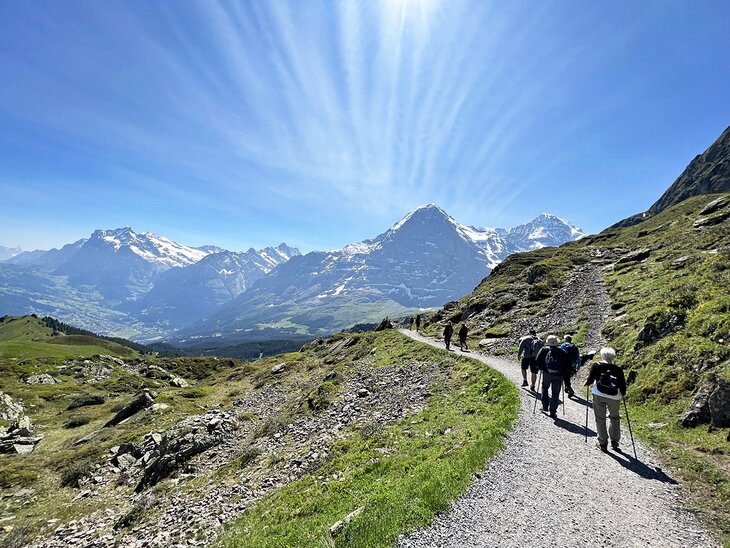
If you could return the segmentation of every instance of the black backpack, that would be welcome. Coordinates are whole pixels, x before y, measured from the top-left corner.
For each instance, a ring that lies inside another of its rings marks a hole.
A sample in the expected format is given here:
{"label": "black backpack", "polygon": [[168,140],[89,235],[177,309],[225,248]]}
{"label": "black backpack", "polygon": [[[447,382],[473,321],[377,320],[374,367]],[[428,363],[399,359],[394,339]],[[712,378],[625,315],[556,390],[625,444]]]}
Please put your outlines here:
{"label": "black backpack", "polygon": [[559,358],[558,354],[559,350],[551,347],[547,349],[545,358],[544,363],[545,368],[548,373],[558,375],[563,373],[563,366]]}
{"label": "black backpack", "polygon": [[597,388],[601,393],[612,396],[616,396],[619,392],[618,377],[612,370],[605,366],[602,372],[601,372],[597,381]]}
{"label": "black backpack", "polygon": [[535,358],[543,347],[545,343],[540,339],[536,337],[532,341],[530,346],[531,358]]}

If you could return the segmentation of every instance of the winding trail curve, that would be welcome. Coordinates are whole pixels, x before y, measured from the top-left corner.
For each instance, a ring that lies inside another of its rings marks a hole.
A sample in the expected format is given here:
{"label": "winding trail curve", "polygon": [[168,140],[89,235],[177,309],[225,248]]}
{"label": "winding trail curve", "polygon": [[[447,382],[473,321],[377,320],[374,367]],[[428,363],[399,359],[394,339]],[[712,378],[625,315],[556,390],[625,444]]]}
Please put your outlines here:
{"label": "winding trail curve", "polygon": [[[521,389],[521,408],[518,422],[506,441],[504,450],[492,460],[471,487],[428,527],[400,539],[396,545],[403,547],[554,547],[601,546],[624,547],[719,547],[696,516],[683,506],[677,483],[663,471],[650,451],[637,441],[638,461],[634,460],[629,437],[622,416],[622,453],[611,452],[604,454],[596,447],[595,426],[591,410],[588,423],[588,443],[585,443],[585,390],[580,400],[567,400],[564,409],[558,408],[558,420],[553,420],[539,412],[533,414],[534,395],[530,391]],[[490,366],[517,384],[522,384],[520,369],[516,362],[472,352],[464,354]],[[402,329],[403,334],[424,343],[443,348],[443,344]]]}

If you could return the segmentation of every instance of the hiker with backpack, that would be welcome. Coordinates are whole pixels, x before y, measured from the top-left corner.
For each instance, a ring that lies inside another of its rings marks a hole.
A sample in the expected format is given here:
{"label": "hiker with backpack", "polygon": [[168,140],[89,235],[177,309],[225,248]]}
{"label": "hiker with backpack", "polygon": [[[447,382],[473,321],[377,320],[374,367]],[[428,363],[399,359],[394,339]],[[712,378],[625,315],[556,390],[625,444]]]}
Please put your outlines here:
{"label": "hiker with backpack", "polygon": [[575,392],[571,385],[571,377],[577,373],[581,365],[581,358],[580,353],[576,345],[572,341],[572,337],[569,335],[565,335],[564,340],[560,347],[564,351],[566,352],[571,363],[571,367],[564,379],[566,395],[571,398],[575,396]]}
{"label": "hiker with backpack", "polygon": [[[560,401],[560,394],[564,381],[565,376],[571,367],[570,361],[566,352],[559,347],[559,340],[557,336],[553,335],[549,335],[546,339],[546,346],[541,348],[535,360],[538,370],[542,371],[542,412],[549,412],[550,418],[557,418],[556,412]],[[547,394],[550,389],[550,395]]]}
{"label": "hiker with backpack", "polygon": [[534,391],[537,378],[538,370],[535,363],[535,359],[539,351],[543,346],[543,341],[537,335],[535,330],[531,329],[528,335],[521,338],[519,343],[518,354],[518,360],[521,360],[521,368],[523,379],[522,387],[528,386],[527,377],[527,370],[530,369],[531,373],[531,390]]}
{"label": "hiker with backpack", "polygon": [[419,332],[420,328],[421,320],[420,313],[418,316],[417,314],[415,321],[416,327],[416,331]]}
{"label": "hiker with backpack", "polygon": [[468,329],[465,323],[463,323],[458,333],[460,347],[461,351],[468,350],[467,341]]}
{"label": "hiker with backpack", "polygon": [[450,344],[454,329],[451,321],[448,321],[444,329],[443,334],[445,345],[447,350],[450,350]]}
{"label": "hiker with backpack", "polygon": [[[608,452],[608,442],[610,437],[612,449],[619,450],[620,434],[620,402],[626,394],[627,387],[623,370],[614,363],[616,353],[614,349],[609,347],[605,347],[600,349],[601,360],[593,365],[584,386],[589,386],[594,383],[592,390],[593,400],[593,406],[598,436],[598,444],[602,452]],[[610,424],[607,430],[607,413],[610,420]]]}

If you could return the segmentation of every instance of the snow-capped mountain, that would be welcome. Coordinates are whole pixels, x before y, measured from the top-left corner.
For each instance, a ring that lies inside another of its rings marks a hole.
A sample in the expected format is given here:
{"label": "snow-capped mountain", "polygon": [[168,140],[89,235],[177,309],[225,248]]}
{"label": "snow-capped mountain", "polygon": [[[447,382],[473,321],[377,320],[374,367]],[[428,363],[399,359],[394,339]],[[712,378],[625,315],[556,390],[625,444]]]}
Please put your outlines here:
{"label": "snow-capped mountain", "polygon": [[358,242],[332,252],[313,252],[285,263],[206,319],[183,331],[183,337],[215,332],[230,337],[262,337],[274,335],[327,333],[360,322],[377,321],[387,314],[403,314],[420,308],[437,306],[468,293],[507,255],[548,245],[557,245],[581,236],[582,231],[552,215],[541,215],[528,224],[510,229],[475,228],[461,224],[437,206],[431,204],[417,208],[375,239]]}
{"label": "snow-capped mountain", "polygon": [[54,274],[68,277],[69,282],[75,286],[90,286],[96,289],[103,297],[111,302],[137,298],[151,289],[157,277],[160,273],[173,267],[184,267],[195,263],[207,255],[205,251],[179,244],[167,238],[147,232],[136,233],[129,227],[112,230],[97,230],[81,245],[73,256],[55,269]]}
{"label": "snow-capped mountain", "polygon": [[567,241],[573,241],[585,236],[584,232],[567,221],[548,213],[542,213],[531,222],[508,229],[497,229],[498,233],[522,250],[535,250],[543,247],[558,246]]}
{"label": "snow-capped mountain", "polygon": [[160,275],[152,289],[139,300],[130,304],[125,308],[146,324],[160,326],[167,328],[179,328],[198,320],[213,311],[217,307],[233,299],[250,287],[252,283],[268,274],[274,267],[300,254],[299,250],[283,243],[274,248],[270,247],[257,251],[252,248],[245,252],[222,251],[209,254],[195,264],[182,268],[171,268]]}
{"label": "snow-capped mountain", "polygon": [[22,248],[17,247],[11,248],[3,246],[0,246],[0,261],[6,260],[16,256],[23,252]]}

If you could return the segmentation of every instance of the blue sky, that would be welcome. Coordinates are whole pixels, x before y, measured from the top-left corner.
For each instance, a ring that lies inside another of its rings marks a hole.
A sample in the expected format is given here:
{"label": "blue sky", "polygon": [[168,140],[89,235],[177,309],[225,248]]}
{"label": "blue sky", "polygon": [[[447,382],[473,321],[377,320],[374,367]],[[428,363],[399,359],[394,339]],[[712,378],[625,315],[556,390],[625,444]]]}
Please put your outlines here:
{"label": "blue sky", "polygon": [[93,229],[125,226],[152,231],[191,245],[213,243],[235,250],[287,242],[304,250],[330,249],[376,235],[422,203],[437,203],[462,222],[482,226],[513,226],[548,210],[592,232],[648,207],[688,164],[730,124],[730,1],[585,2],[414,0],[316,2],[311,0],[258,2],[48,1],[0,2],[0,243],[29,249],[54,247],[90,234]]}

